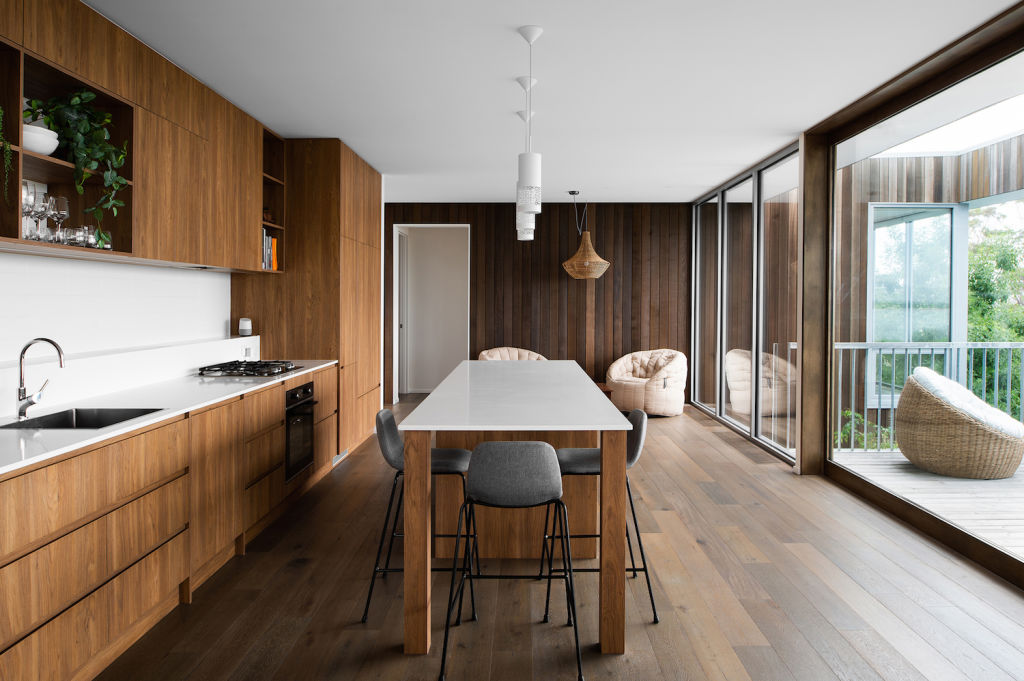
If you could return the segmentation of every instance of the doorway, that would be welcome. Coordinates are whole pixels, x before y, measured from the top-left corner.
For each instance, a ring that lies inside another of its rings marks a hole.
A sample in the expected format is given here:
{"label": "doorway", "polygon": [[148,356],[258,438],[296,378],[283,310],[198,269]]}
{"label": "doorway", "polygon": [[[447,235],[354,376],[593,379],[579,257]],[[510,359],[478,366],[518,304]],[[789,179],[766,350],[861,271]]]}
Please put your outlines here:
{"label": "doorway", "polygon": [[406,225],[394,227],[393,296],[393,400],[396,404],[404,395],[429,393],[462,361],[469,358],[470,271],[470,225]]}

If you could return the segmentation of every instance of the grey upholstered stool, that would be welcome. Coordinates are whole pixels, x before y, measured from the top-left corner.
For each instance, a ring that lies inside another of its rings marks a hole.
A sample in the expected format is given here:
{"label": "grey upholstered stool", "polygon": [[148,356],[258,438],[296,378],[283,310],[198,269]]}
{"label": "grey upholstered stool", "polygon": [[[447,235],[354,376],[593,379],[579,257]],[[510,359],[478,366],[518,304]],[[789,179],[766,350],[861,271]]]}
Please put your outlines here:
{"label": "grey upholstered stool", "polygon": [[[562,500],[562,481],[556,453],[550,444],[542,442],[483,442],[474,449],[467,474],[467,494],[460,510],[455,540],[439,680],[444,681],[451,619],[458,601],[458,625],[461,621],[464,583],[469,582],[472,599],[474,579],[531,579],[534,575],[485,575],[471,570],[477,548],[467,540],[463,549],[461,569],[459,563],[460,538],[476,535],[475,509],[477,505],[504,508],[525,508],[547,505],[549,516],[554,509],[555,525],[561,541],[562,570],[560,575],[565,584],[567,617],[574,630],[578,675],[578,681],[583,681],[576,612],[568,519],[566,508]],[[549,569],[548,590],[549,598],[552,575]],[[475,602],[471,618],[476,619]],[[463,535],[463,523],[468,531]]]}
{"label": "grey upholstered stool", "polygon": [[[557,457],[562,475],[600,475],[601,459],[601,450],[597,448],[562,448],[557,451]],[[626,482],[632,517],[641,559],[641,568],[636,565],[627,521],[626,532],[631,564],[629,569],[634,579],[638,572],[643,572],[646,578],[654,622],[659,622],[653,592],[649,570],[637,520],[635,506],[627,473]],[[635,408],[628,416],[633,429],[627,433],[626,464],[627,471],[635,465],[643,450],[648,417],[644,411]],[[549,574],[551,570],[551,559],[550,548],[553,544],[557,534],[553,529],[551,534],[547,534],[551,518],[545,520],[545,540],[538,577],[542,577],[545,557],[548,559]],[[573,535],[574,538],[597,538],[601,535],[586,534],[588,535]],[[577,568],[576,572],[599,572],[594,568]]]}
{"label": "grey upholstered stool", "polygon": [[[389,568],[395,538],[404,535],[396,530],[401,510],[404,493],[404,486],[398,487],[404,476],[404,443],[399,432],[392,411],[383,408],[376,416],[376,432],[381,453],[389,465],[396,470],[390,495],[363,615],[361,621],[366,623],[377,576],[383,577],[392,572],[401,572],[403,568]],[[464,449],[455,449],[433,448],[431,452],[431,475],[458,475],[462,484],[464,499],[466,490],[466,481],[464,475],[470,466],[471,452]],[[382,568],[380,562],[389,523],[391,523],[391,530],[385,562]],[[449,534],[434,534],[433,537],[454,537]],[[394,505],[396,490],[398,494],[398,504]],[[392,519],[392,507],[395,512]],[[446,568],[437,568],[439,572]]]}

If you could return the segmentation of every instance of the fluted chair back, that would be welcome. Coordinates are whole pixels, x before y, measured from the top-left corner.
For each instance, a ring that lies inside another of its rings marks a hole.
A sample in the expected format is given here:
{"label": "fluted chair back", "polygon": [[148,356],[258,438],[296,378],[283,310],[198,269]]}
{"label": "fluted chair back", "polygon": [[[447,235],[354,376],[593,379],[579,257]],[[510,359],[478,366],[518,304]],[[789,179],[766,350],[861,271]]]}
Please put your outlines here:
{"label": "fluted chair back", "polygon": [[376,416],[376,430],[379,447],[384,458],[393,468],[400,471],[404,469],[404,444],[399,431],[392,411],[388,409],[381,409]]}

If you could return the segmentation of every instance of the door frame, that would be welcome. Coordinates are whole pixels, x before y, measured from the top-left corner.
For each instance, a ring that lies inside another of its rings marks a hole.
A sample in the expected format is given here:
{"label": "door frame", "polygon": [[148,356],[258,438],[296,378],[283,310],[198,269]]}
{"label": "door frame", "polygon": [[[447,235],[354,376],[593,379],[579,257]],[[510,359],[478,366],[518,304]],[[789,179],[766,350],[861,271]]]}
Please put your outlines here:
{"label": "door frame", "polygon": [[[471,280],[472,246],[471,225],[467,223],[397,223],[393,225],[392,248],[392,291],[397,292],[392,297],[392,386],[392,405],[399,402],[399,375],[401,371],[399,352],[399,301],[401,297],[399,293],[399,235],[404,234],[407,238],[411,229],[462,228],[466,229],[467,249],[467,273],[465,294],[467,321],[466,348],[466,359],[469,359],[471,331]],[[406,329],[407,338],[411,338],[414,330],[410,327]]]}

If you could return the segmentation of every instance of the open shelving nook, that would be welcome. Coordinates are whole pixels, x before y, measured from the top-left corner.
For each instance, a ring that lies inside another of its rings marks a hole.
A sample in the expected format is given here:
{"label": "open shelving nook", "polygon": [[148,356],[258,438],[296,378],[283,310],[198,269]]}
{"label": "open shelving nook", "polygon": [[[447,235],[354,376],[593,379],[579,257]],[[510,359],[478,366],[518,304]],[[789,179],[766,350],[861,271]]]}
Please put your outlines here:
{"label": "open shelving nook", "polygon": [[281,272],[284,268],[286,178],[285,173],[285,147],[283,139],[268,129],[263,127],[262,156],[262,196],[263,200],[262,223],[262,231],[265,241],[270,240],[268,247],[270,252],[264,254],[263,267],[264,271],[273,272]]}
{"label": "open shelving nook", "polygon": [[22,221],[20,201],[20,186],[23,179],[43,185],[49,195],[67,197],[71,213],[64,226],[95,225],[95,220],[83,212],[101,197],[103,189],[102,177],[91,173],[84,183],[84,194],[78,194],[74,182],[74,165],[59,156],[60,150],[49,156],[26,150],[22,147],[22,121],[23,99],[47,99],[89,89],[98,95],[92,106],[111,114],[111,142],[116,145],[128,143],[127,161],[118,172],[130,182],[117,196],[126,203],[115,216],[107,210],[100,226],[112,235],[112,252],[121,255],[132,255],[132,182],[134,109],[132,105],[99,87],[81,80],[62,69],[6,43],[0,43],[0,105],[4,108],[3,135],[12,145],[13,165],[0,200],[0,241],[9,246],[25,246],[36,252],[53,249],[55,254],[90,253],[101,254],[100,250],[27,240],[22,237]]}

